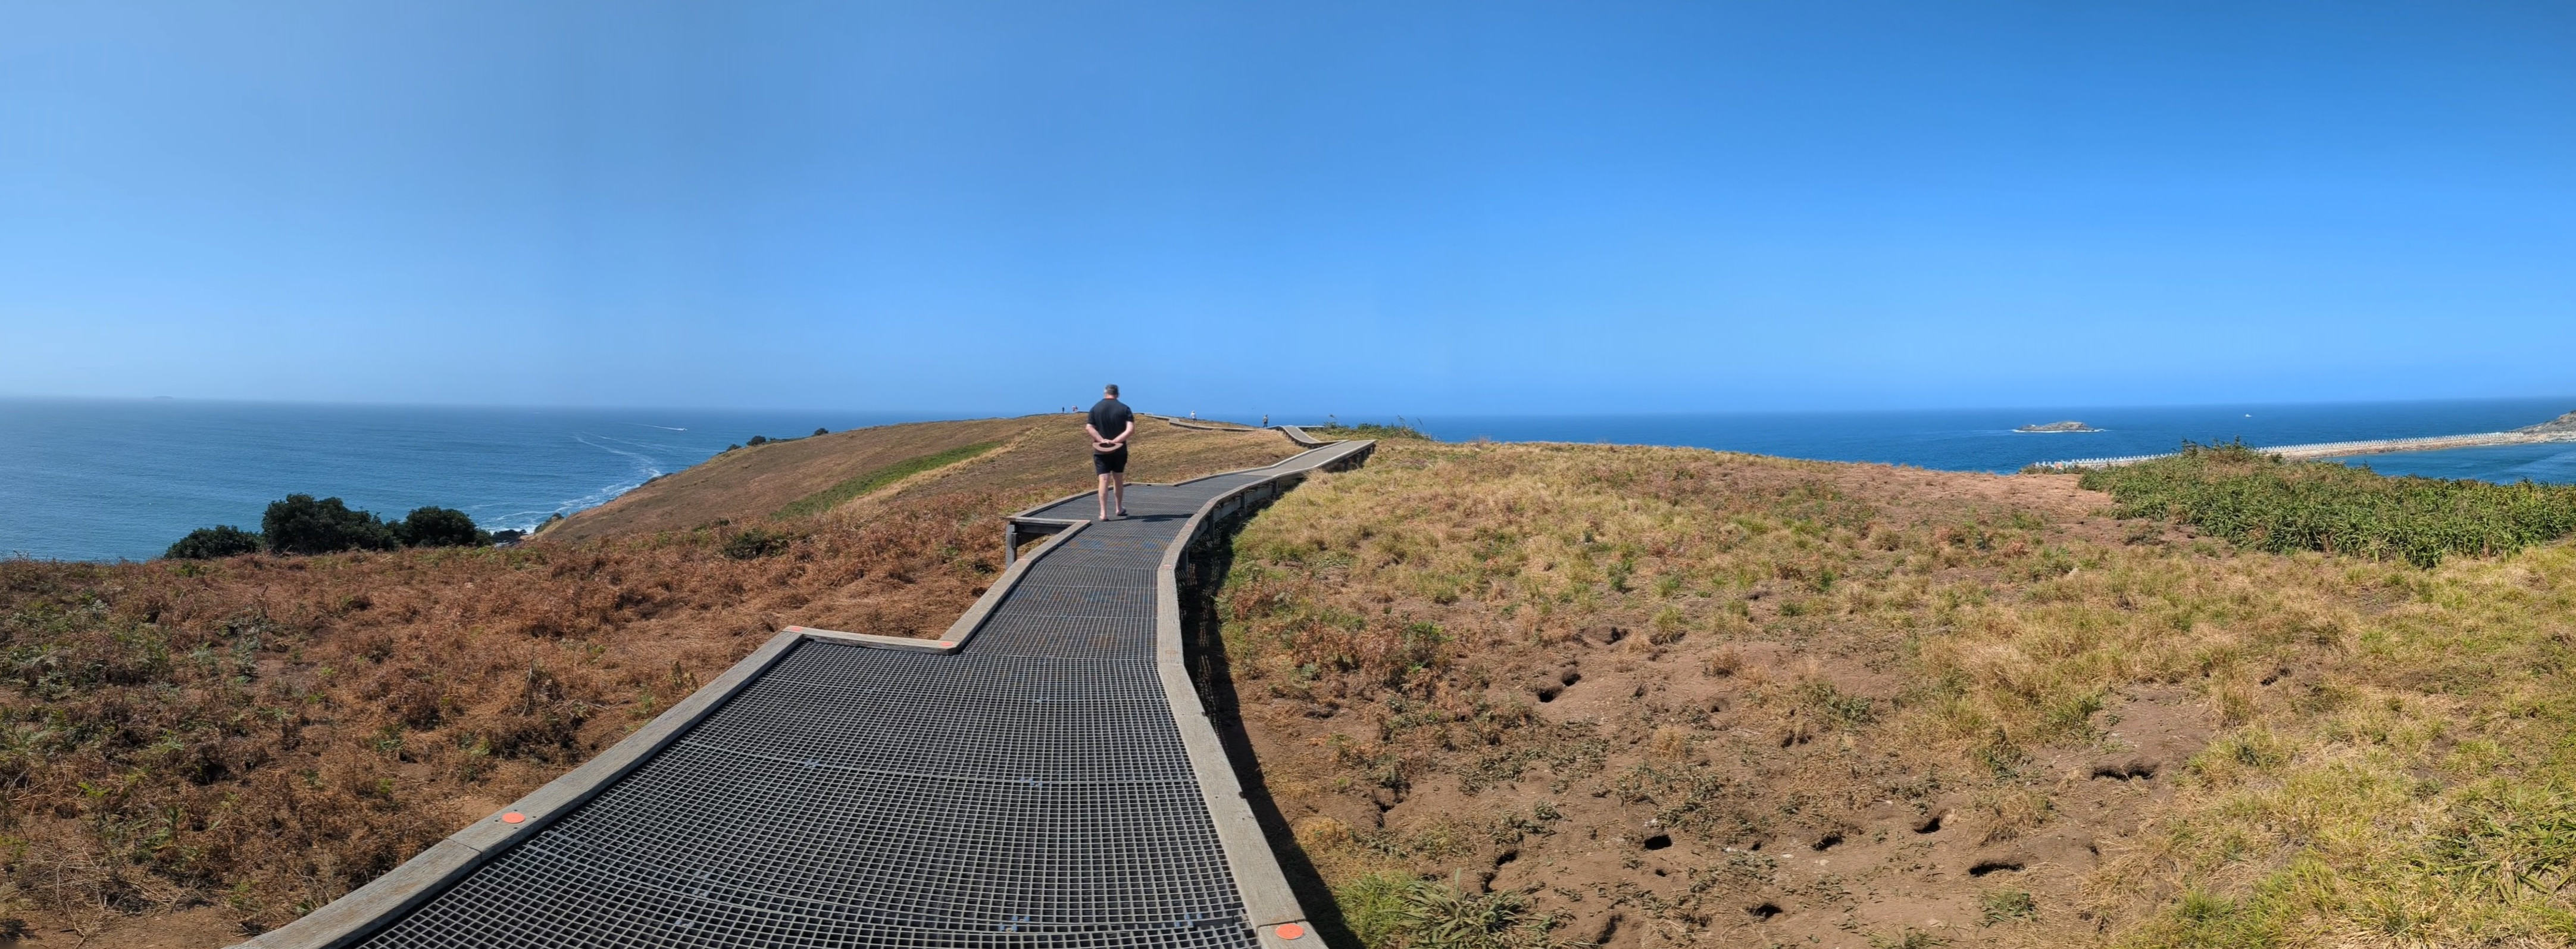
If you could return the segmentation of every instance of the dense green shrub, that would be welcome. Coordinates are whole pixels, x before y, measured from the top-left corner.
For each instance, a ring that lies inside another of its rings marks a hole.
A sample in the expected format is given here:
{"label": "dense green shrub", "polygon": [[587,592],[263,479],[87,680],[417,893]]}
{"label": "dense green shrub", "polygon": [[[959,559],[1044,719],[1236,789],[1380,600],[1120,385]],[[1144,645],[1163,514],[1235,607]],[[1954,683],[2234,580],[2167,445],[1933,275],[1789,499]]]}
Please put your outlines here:
{"label": "dense green shrub", "polygon": [[430,506],[412,510],[404,520],[390,525],[397,539],[405,546],[423,547],[490,546],[494,539],[491,534],[479,529],[471,517],[460,510]]}
{"label": "dense green shrub", "polygon": [[262,534],[228,525],[196,529],[170,546],[163,556],[174,559],[212,559],[258,552],[265,546]]}
{"label": "dense green shrub", "polygon": [[353,550],[389,550],[407,546],[420,547],[490,546],[496,538],[476,526],[470,516],[459,510],[430,506],[414,509],[402,520],[388,523],[368,511],[351,509],[338,497],[317,500],[308,494],[293,494],[268,506],[262,520],[263,532],[255,533],[227,525],[196,530],[166,550],[166,558],[204,559],[265,550],[281,554],[317,554]]}
{"label": "dense green shrub", "polygon": [[2186,442],[2182,453],[2141,463],[2086,471],[2079,484],[2113,495],[2120,516],[2169,518],[2252,548],[2275,552],[2313,550],[2377,558],[2399,558],[2428,567],[2450,554],[2497,555],[2576,533],[2576,486],[2383,476],[2364,468],[2329,462],[2290,462],[2241,444],[2201,445]]}
{"label": "dense green shrub", "polygon": [[261,523],[270,552],[285,554],[316,554],[352,550],[390,550],[401,544],[393,529],[371,512],[350,509],[337,497],[318,500],[307,494],[293,494],[268,506]]}

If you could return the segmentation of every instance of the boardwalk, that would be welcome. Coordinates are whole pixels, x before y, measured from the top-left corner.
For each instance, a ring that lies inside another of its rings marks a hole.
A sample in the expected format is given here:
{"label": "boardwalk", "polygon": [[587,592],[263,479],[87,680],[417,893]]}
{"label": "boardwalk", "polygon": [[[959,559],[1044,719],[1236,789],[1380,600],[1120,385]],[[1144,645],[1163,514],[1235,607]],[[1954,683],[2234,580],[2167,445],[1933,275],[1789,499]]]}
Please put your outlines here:
{"label": "boardwalk", "polygon": [[1253,947],[1316,949],[1181,668],[1175,571],[1186,543],[1210,518],[1241,509],[1319,467],[1357,463],[1371,444],[1345,441],[1267,467],[1175,485],[1130,488],[1131,519],[1092,524],[1087,493],[1024,514],[1022,528],[1060,532],[1015,566],[942,641],[908,640],[795,628],[593,763],[457,835],[377,883],[250,945],[406,947]]}

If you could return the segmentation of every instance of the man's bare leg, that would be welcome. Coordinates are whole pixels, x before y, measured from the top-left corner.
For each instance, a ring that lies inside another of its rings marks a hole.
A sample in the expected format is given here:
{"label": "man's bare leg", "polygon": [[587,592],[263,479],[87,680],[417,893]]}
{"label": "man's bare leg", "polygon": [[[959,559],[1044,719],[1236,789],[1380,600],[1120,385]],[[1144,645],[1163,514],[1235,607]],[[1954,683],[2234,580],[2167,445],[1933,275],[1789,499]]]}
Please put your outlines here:
{"label": "man's bare leg", "polygon": [[1127,512],[1124,506],[1124,489],[1125,485],[1123,472],[1114,472],[1109,476],[1114,486],[1117,505],[1117,515],[1121,517],[1127,516]]}
{"label": "man's bare leg", "polygon": [[[1113,482],[1118,476],[1111,473],[1100,473],[1098,477],[1098,485],[1096,496],[1099,506],[1098,520],[1105,521],[1109,515],[1109,504]],[[1120,508],[1123,512],[1123,488],[1119,500]]]}

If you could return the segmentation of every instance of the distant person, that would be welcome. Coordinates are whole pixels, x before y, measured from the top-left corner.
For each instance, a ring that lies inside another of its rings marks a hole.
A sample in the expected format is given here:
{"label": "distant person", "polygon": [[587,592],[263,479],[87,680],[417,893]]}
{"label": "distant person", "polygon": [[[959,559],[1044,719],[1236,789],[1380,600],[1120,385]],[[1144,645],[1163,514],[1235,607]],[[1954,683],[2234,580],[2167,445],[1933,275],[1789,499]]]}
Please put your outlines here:
{"label": "distant person", "polygon": [[1128,516],[1124,504],[1124,474],[1128,460],[1128,442],[1135,430],[1134,413],[1118,399],[1120,389],[1114,383],[1104,387],[1104,397],[1090,408],[1085,430],[1092,442],[1094,467],[1098,480],[1099,521],[1109,519],[1114,493],[1116,517]]}

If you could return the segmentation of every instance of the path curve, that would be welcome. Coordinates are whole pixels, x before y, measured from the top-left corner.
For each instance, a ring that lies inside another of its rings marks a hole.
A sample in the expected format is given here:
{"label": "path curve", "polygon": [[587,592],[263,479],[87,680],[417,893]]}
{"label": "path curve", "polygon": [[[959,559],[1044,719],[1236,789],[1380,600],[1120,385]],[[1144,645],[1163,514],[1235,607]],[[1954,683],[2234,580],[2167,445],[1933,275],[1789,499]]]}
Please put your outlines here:
{"label": "path curve", "polygon": [[696,693],[575,771],[440,843],[380,879],[245,947],[857,947],[1321,949],[1260,831],[1183,665],[1178,589],[1191,541],[1221,521],[1248,513],[1313,472],[1362,463],[1374,442],[1332,442],[1273,465],[1167,485],[1130,486],[1131,519],[1090,523],[1088,492],[1014,515],[1014,534],[1054,533],[1010,566],[940,640],[920,640],[791,627]]}

